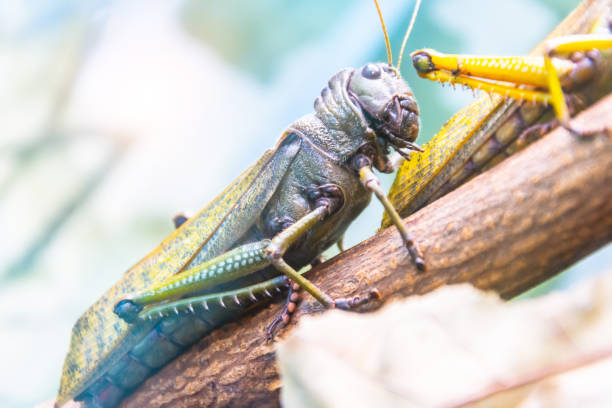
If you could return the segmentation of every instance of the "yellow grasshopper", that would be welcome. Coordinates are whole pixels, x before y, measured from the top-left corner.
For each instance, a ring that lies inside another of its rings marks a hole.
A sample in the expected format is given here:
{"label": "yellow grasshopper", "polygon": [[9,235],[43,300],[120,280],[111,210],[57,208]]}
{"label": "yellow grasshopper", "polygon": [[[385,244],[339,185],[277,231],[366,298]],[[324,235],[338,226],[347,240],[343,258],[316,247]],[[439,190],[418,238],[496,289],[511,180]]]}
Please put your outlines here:
{"label": "yellow grasshopper", "polygon": [[[424,153],[414,156],[400,167],[388,196],[402,216],[407,216],[455,188],[473,176],[495,165],[533,140],[533,136],[546,133],[553,125],[560,124],[579,134],[580,130],[569,127],[569,111],[566,100],[570,101],[574,112],[591,104],[612,90],[612,37],[610,33],[611,5],[610,0],[585,0],[526,57],[482,57],[470,55],[447,55],[431,50],[417,50],[412,53],[413,62],[419,76],[430,80],[462,85],[484,92],[476,100],[454,115],[424,147]],[[389,226],[389,217],[384,215],[383,226]]]}

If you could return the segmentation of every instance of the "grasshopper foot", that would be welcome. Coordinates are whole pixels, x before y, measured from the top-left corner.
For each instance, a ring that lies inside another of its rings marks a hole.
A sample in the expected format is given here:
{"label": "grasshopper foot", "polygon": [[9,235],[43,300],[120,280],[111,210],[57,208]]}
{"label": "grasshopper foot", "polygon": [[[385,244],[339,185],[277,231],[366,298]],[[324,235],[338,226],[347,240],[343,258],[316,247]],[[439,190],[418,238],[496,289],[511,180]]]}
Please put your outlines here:
{"label": "grasshopper foot", "polygon": [[272,341],[281,328],[286,326],[290,322],[291,316],[296,310],[300,300],[300,286],[294,282],[290,281],[289,290],[285,304],[285,305],[282,311],[267,328],[266,333],[267,341]]}
{"label": "grasshopper foot", "polygon": [[564,123],[556,119],[551,120],[551,121],[531,126],[524,130],[519,136],[517,140],[518,146],[524,146],[540,138],[548,133],[557,126],[561,126],[571,134],[577,138],[586,139],[602,133],[610,136],[612,133],[612,129],[604,128],[592,130],[594,129],[586,130],[566,122]]}
{"label": "grasshopper foot", "polygon": [[411,242],[410,244],[407,244],[407,247],[412,260],[414,263],[417,269],[422,272],[426,270],[426,266],[425,261],[419,249],[415,243]]}
{"label": "grasshopper foot", "polygon": [[571,134],[576,137],[582,139],[588,139],[600,134],[606,134],[609,138],[612,134],[612,129],[607,128],[607,127],[595,129],[583,129],[572,124],[568,123],[562,123],[561,126]]}
{"label": "grasshopper foot", "polygon": [[553,119],[553,120],[543,123],[530,126],[523,131],[522,131],[517,140],[517,144],[522,147],[540,138],[549,132],[554,128],[559,125],[558,119]]}
{"label": "grasshopper foot", "polygon": [[362,297],[356,296],[352,298],[342,299],[338,299],[334,301],[334,307],[339,309],[346,310],[350,310],[356,307],[367,303],[374,299],[381,299],[382,297],[379,291],[375,288],[371,288],[368,292],[366,296]]}

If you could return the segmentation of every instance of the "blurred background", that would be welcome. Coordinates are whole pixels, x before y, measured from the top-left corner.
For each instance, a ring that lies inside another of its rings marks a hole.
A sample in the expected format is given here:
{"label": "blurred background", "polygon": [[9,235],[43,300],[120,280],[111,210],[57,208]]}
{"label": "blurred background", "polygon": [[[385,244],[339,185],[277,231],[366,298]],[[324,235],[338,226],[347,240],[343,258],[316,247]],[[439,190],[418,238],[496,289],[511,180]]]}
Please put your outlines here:
{"label": "blurred background", "polygon": [[[147,0],[117,1],[88,0],[17,0],[0,4],[0,324],[0,407],[28,407],[55,397],[71,327],[80,314],[133,264],[158,244],[173,229],[170,217],[182,211],[197,211],[269,147],[292,121],[312,110],[312,102],[330,76],[342,68],[385,59],[384,41],[372,1],[331,1]],[[531,50],[578,2],[574,0],[518,0],[511,2],[425,0],[407,50],[426,47],[457,53],[523,54]],[[407,60],[402,68],[420,103],[423,125],[419,143],[425,143],[450,115],[472,99],[471,93],[451,90],[415,77]],[[609,245],[534,293],[569,285],[573,281],[611,266],[612,251]],[[396,55],[412,11],[413,0],[382,0],[382,6]],[[375,233],[383,209],[375,202],[350,228],[344,245],[352,246]],[[392,176],[384,179],[388,188]]]}

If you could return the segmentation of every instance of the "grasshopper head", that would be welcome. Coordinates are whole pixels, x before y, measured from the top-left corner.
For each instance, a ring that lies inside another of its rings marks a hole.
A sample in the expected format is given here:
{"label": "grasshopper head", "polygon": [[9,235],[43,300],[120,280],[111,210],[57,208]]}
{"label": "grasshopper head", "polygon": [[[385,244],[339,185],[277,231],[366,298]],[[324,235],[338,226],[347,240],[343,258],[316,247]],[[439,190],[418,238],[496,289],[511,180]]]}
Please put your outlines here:
{"label": "grasshopper head", "polygon": [[396,68],[385,63],[368,63],[353,73],[349,84],[348,91],[354,102],[363,110],[370,125],[374,130],[386,149],[389,144],[397,150],[401,149],[418,150],[418,146],[413,144],[418,135],[420,125],[418,105],[410,88],[402,78]]}

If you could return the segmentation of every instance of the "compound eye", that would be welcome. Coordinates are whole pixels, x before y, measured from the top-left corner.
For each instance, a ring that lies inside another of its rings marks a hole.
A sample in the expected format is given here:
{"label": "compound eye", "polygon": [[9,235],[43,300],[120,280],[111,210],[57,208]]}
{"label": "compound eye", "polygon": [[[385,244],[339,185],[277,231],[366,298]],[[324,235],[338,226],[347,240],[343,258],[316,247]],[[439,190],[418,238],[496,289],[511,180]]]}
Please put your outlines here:
{"label": "compound eye", "polygon": [[379,79],[381,76],[381,70],[379,66],[374,64],[368,63],[363,67],[362,72],[362,76],[368,79]]}

